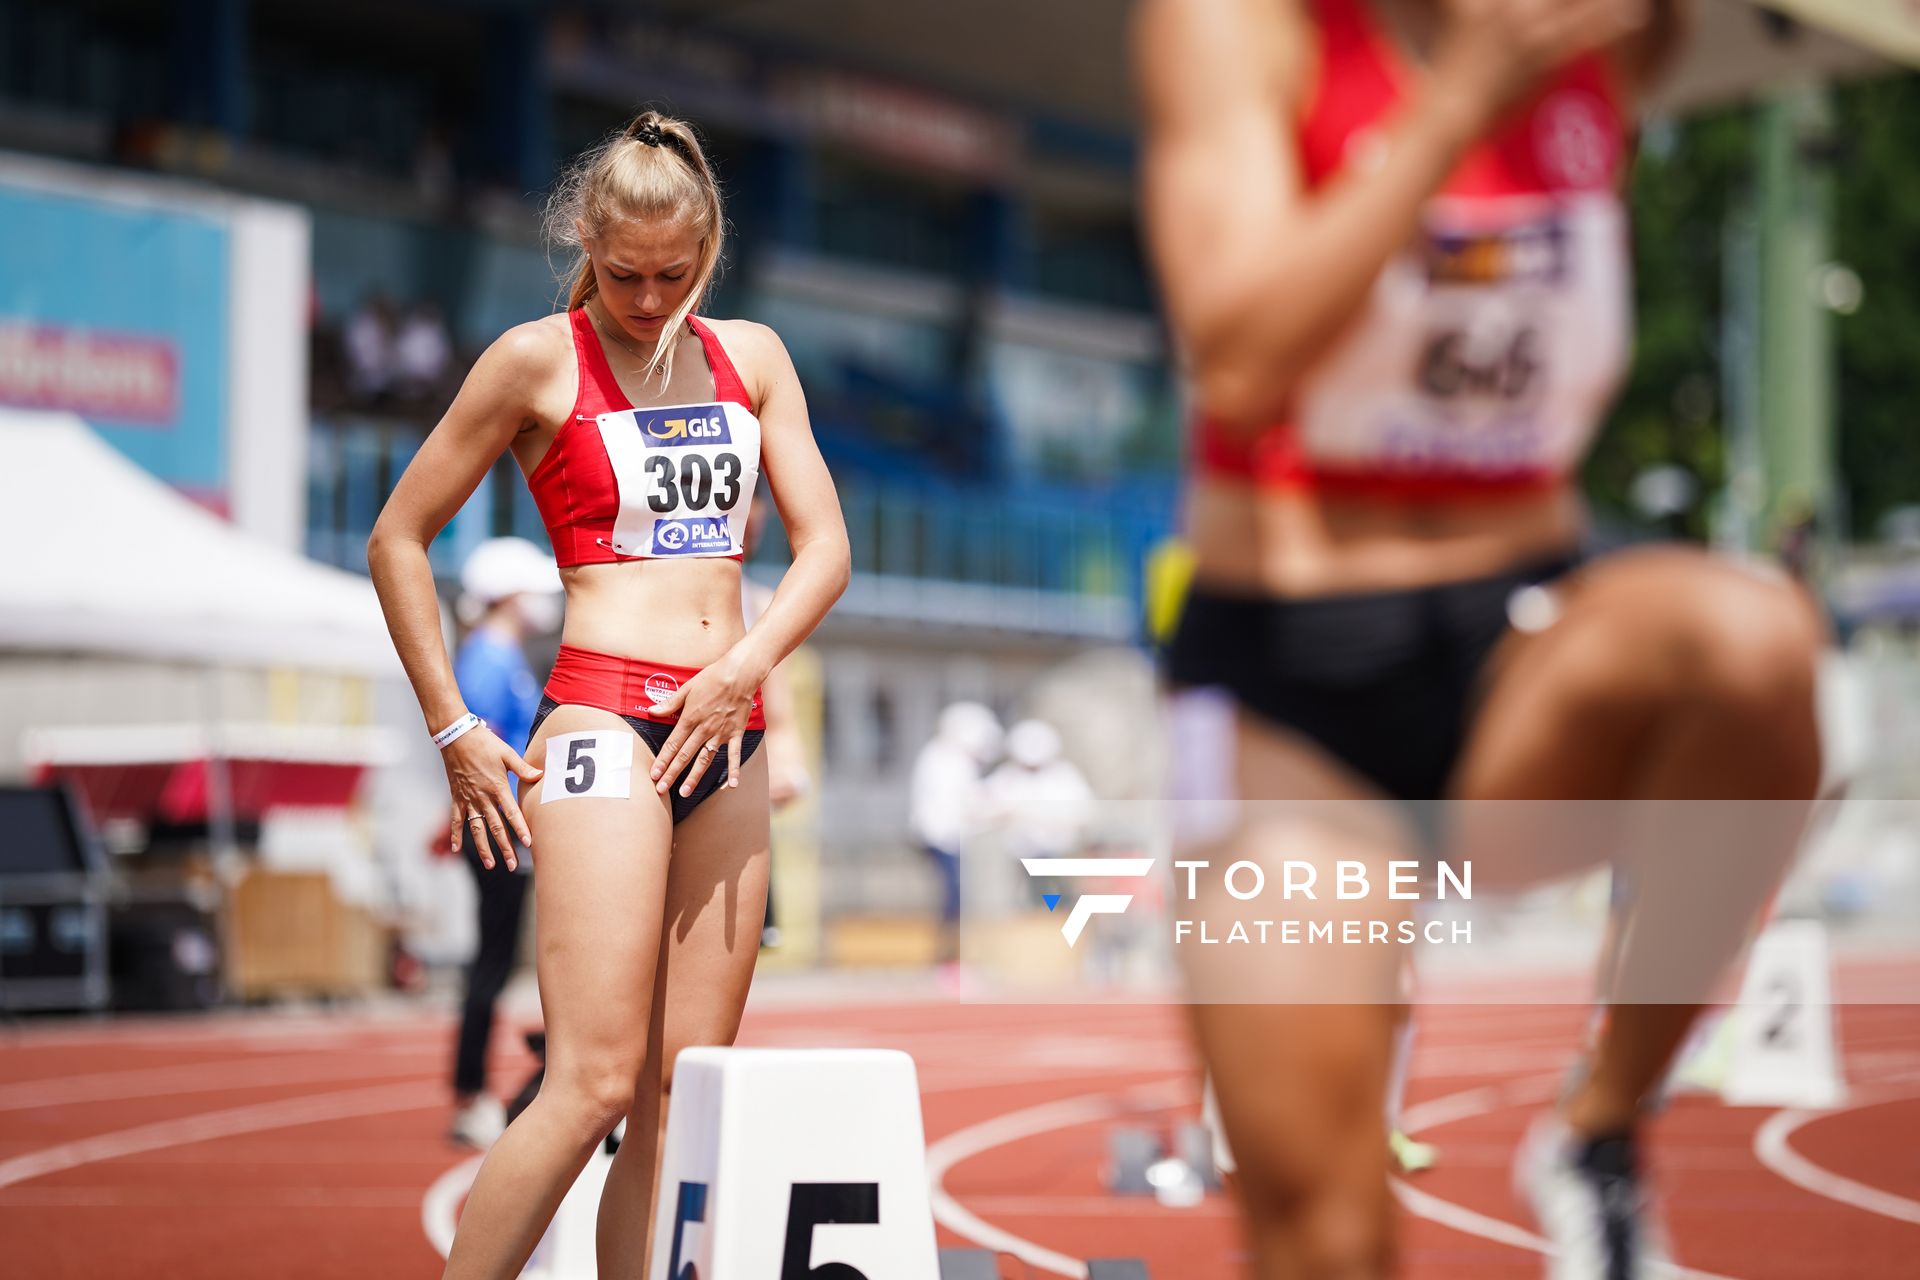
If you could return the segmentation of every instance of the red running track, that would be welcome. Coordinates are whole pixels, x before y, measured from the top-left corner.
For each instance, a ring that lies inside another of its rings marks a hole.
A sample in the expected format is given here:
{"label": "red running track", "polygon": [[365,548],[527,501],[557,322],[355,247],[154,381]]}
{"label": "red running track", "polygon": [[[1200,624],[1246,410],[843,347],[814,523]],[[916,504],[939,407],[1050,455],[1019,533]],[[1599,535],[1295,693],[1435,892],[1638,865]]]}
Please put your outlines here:
{"label": "red running track", "polygon": [[[440,1262],[422,1221],[428,1189],[468,1157],[443,1141],[452,1028],[443,1014],[318,1015],[228,1014],[193,1019],[29,1024],[0,1035],[0,1272],[34,1280],[138,1276],[205,1278],[436,1277]],[[1197,1081],[1175,1008],[980,1005],[926,1002],[751,1009],[743,1044],[880,1045],[908,1050],[919,1064],[931,1160],[943,1170],[942,1242],[964,1243],[948,1222],[1031,1259],[1004,1258],[1008,1278],[1066,1273],[1085,1256],[1141,1256],[1157,1280],[1236,1277],[1241,1259],[1231,1205],[1219,1196],[1186,1211],[1104,1193],[1098,1173],[1111,1124],[1167,1124],[1194,1113]],[[1851,1100],[1846,1110],[1805,1118],[1684,1099],[1654,1124],[1654,1155],[1679,1260],[1700,1274],[1748,1279],[1914,1276],[1920,1251],[1920,1005],[1849,1005],[1838,1012]],[[1404,1274],[1422,1280],[1465,1280],[1541,1274],[1506,1175],[1513,1143],[1564,1067],[1586,1013],[1576,1006],[1441,1006],[1423,1010],[1409,1103],[1443,1162],[1414,1183],[1401,1237]],[[509,1094],[532,1065],[503,1030],[495,1057],[497,1090]],[[1761,1160],[1770,1125],[1793,1180]]]}

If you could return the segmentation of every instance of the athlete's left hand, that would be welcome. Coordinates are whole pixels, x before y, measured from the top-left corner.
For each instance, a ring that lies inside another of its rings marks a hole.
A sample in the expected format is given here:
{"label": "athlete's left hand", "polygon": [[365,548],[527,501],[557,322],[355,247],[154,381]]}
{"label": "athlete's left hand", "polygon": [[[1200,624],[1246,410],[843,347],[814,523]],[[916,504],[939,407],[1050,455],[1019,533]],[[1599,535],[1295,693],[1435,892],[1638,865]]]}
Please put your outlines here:
{"label": "athlete's left hand", "polygon": [[677,715],[677,722],[656,756],[650,773],[658,794],[666,794],[675,779],[691,766],[696,766],[679,789],[682,796],[688,796],[723,749],[728,757],[727,787],[739,786],[744,734],[752,712],[753,696],[765,676],[733,653],[701,670],[654,710],[658,715]]}

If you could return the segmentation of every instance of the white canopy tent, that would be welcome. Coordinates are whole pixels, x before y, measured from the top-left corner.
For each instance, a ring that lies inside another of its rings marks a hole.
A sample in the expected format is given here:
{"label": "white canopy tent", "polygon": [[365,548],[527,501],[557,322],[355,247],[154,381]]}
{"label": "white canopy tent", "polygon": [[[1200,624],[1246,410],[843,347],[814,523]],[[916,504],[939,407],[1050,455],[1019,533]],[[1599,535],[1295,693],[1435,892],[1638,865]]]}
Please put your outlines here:
{"label": "white canopy tent", "polygon": [[251,538],[153,478],[70,415],[0,409],[0,543],[9,553],[0,559],[0,651],[87,652],[257,668],[293,668],[365,676],[398,676],[400,672],[373,587],[364,577],[317,563]]}

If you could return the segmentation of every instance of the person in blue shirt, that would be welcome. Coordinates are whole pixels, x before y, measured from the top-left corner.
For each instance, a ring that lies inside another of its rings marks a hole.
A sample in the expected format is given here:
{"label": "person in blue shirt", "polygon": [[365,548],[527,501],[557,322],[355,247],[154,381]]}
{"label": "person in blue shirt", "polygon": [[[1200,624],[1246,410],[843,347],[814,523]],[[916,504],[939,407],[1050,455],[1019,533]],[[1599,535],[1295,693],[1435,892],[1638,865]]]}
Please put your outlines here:
{"label": "person in blue shirt", "polygon": [[[462,567],[460,615],[472,625],[453,662],[455,677],[466,706],[506,743],[525,744],[543,688],[525,653],[528,638],[557,629],[560,618],[560,582],[553,558],[522,538],[497,538],[481,543]],[[507,1120],[502,1102],[485,1090],[486,1064],[496,1003],[512,972],[531,867],[529,850],[496,850],[495,870],[485,869],[468,828],[461,852],[476,883],[478,947],[468,970],[454,1068],[455,1112],[449,1135],[456,1141],[484,1150],[500,1135]]]}

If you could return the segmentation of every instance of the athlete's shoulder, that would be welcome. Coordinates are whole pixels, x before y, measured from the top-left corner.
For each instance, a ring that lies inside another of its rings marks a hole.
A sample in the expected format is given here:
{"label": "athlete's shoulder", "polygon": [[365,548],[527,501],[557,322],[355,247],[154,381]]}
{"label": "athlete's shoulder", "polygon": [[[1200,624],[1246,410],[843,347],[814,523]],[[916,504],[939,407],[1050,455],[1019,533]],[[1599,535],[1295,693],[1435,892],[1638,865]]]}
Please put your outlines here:
{"label": "athlete's shoulder", "polygon": [[731,352],[762,353],[779,352],[784,354],[785,348],[776,331],[766,324],[742,318],[713,318],[703,317],[703,321],[721,340]]}
{"label": "athlete's shoulder", "polygon": [[1309,69],[1317,11],[1309,0],[1143,0],[1134,13],[1132,39],[1135,66],[1150,125],[1163,128],[1189,122],[1205,131],[1217,129],[1224,109],[1262,111],[1294,101]]}
{"label": "athlete's shoulder", "polygon": [[740,318],[726,319],[702,318],[719,340],[743,378],[751,385],[765,386],[792,367],[791,359],[783,342],[774,328],[759,322]]}
{"label": "athlete's shoulder", "polygon": [[567,314],[560,312],[516,325],[503,332],[488,349],[486,357],[491,358],[505,371],[538,374],[551,372],[558,362],[571,361],[573,353],[572,329]]}

